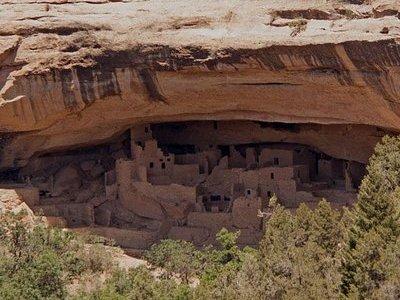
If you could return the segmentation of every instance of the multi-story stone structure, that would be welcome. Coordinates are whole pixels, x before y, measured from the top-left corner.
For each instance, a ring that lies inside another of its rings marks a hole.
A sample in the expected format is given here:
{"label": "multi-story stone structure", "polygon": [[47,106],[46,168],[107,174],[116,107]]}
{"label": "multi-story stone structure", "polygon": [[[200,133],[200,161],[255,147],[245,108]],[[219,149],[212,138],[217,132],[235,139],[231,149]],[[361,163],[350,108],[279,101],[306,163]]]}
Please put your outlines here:
{"label": "multi-story stone structure", "polygon": [[[351,178],[346,169],[347,164],[343,161],[330,158],[316,158],[315,154],[305,146],[285,144],[262,145],[258,147],[252,146],[240,146],[238,151],[234,144],[222,150],[215,145],[194,145],[189,153],[171,153],[159,146],[153,137],[149,125],[131,129],[131,145],[132,159],[117,159],[115,169],[106,174],[106,198],[119,203],[129,211],[142,217],[157,220],[165,225],[167,235],[176,238],[188,239],[198,243],[212,240],[213,234],[222,227],[243,230],[243,243],[255,244],[260,234],[262,219],[258,217],[259,212],[267,209],[267,203],[274,194],[285,207],[294,208],[302,202],[313,204],[320,200],[321,196],[331,196],[334,203],[339,199],[337,192],[341,196],[346,195],[339,203],[349,205],[354,195],[353,190],[345,190],[351,183]],[[347,173],[347,185],[344,181]]]}
{"label": "multi-story stone structure", "polygon": [[144,249],[163,237],[188,240],[198,245],[213,243],[216,232],[223,227],[233,230],[240,230],[239,243],[243,245],[256,245],[262,234],[263,212],[267,212],[269,199],[275,194],[280,203],[290,209],[296,209],[301,202],[313,207],[321,198],[325,198],[335,206],[351,205],[355,198],[355,189],[362,176],[361,167],[353,162],[332,158],[308,146],[281,142],[277,143],[241,143],[242,132],[230,131],[228,138],[219,134],[219,122],[211,122],[212,137],[207,138],[204,128],[210,124],[184,124],[186,130],[182,130],[182,125],[168,125],[163,127],[146,125],[135,127],[119,142],[95,149],[74,153],[65,153],[58,156],[40,157],[20,172],[30,192],[23,195],[32,195],[31,205],[34,211],[46,215],[51,222],[58,226],[67,226],[79,231],[86,230],[115,239],[123,247]]}

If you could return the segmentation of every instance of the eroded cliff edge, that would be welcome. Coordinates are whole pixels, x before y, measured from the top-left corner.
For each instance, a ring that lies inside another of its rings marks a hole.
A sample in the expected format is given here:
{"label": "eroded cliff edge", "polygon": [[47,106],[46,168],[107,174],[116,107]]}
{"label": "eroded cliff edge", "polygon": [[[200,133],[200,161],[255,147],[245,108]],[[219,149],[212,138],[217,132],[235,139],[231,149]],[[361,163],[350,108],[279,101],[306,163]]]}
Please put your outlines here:
{"label": "eroded cliff edge", "polygon": [[[373,145],[383,132],[400,130],[399,106],[400,96],[400,31],[399,4],[395,1],[373,1],[371,5],[357,5],[320,1],[306,1],[282,4],[277,1],[206,1],[201,4],[185,0],[163,2],[107,1],[7,1],[0,1],[0,127],[2,133],[0,169],[9,169],[24,166],[32,156],[53,151],[103,143],[136,124],[196,120],[250,120],[268,122],[347,125],[340,130],[333,129],[334,135],[346,137],[331,147],[327,141],[321,150],[335,157],[363,162],[367,160]],[[350,124],[361,130],[357,132],[346,129]],[[353,148],[354,143],[364,143],[365,147]]]}

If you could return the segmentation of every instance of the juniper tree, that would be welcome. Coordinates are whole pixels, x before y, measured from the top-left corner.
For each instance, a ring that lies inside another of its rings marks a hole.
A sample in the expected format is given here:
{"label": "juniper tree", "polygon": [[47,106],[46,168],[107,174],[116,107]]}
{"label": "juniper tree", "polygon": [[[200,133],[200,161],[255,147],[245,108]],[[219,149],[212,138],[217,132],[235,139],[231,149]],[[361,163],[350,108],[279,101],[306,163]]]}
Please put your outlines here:
{"label": "juniper tree", "polygon": [[351,219],[351,225],[348,232],[347,245],[343,254],[342,273],[342,282],[341,287],[344,295],[353,294],[363,298],[370,296],[374,289],[386,280],[387,276],[385,269],[381,263],[386,251],[390,245],[396,242],[400,235],[399,210],[400,160],[400,137],[392,137],[386,136],[376,147],[367,167],[367,173],[361,184],[356,205],[350,215]]}
{"label": "juniper tree", "polygon": [[295,214],[291,214],[289,211],[278,205],[274,206],[272,214],[266,225],[265,235],[260,245],[260,253],[263,262],[265,277],[265,294],[267,298],[302,299],[337,298],[340,280],[340,275],[338,271],[339,261],[336,255],[341,239],[340,214],[332,209],[326,200],[319,202],[318,207],[314,210],[309,209],[305,204],[300,205]]}

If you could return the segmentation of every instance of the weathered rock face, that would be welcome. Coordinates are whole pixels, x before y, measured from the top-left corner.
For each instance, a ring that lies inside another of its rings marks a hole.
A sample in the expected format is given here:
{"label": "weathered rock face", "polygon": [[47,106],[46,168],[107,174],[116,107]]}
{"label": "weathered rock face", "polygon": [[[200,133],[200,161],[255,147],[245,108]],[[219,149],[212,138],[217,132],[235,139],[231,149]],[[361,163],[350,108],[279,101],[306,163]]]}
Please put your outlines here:
{"label": "weathered rock face", "polygon": [[[400,34],[399,5],[397,0],[373,1],[371,5],[348,5],[315,0],[287,4],[282,1],[205,1],[200,7],[193,0],[160,1],[56,1],[0,0],[0,129],[2,133],[1,144],[0,169],[23,167],[31,157],[43,153],[103,143],[138,123],[196,120],[249,120],[290,123],[347,124],[368,127],[373,131],[378,127],[385,131],[400,131],[400,45],[398,41]],[[320,142],[326,149],[339,157],[364,162],[368,155],[330,150],[327,142]]]}

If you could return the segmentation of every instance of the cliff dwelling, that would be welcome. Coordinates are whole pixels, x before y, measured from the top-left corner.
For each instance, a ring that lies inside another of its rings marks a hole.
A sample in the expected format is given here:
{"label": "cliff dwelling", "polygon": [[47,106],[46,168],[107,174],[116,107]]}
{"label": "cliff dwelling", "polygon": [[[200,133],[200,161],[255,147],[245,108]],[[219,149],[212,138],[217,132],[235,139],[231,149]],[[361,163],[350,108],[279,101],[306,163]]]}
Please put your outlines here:
{"label": "cliff dwelling", "polygon": [[338,209],[353,204],[369,158],[383,135],[400,132],[400,84],[399,1],[377,1],[373,4],[360,5],[323,1],[317,5],[315,1],[210,1],[202,10],[186,1],[133,1],[48,1],[12,0],[0,14],[0,197],[22,199],[35,213],[45,215],[50,224],[78,231],[86,231],[112,238],[124,248],[145,249],[158,240],[168,237],[192,241],[197,245],[213,243],[215,234],[221,227],[240,231],[239,245],[257,245],[264,219],[257,216],[268,214],[268,201],[274,194],[282,205],[293,211],[303,202],[313,208],[323,197]]}
{"label": "cliff dwelling", "polygon": [[378,128],[358,125],[323,125],[231,120],[171,122],[134,125],[106,143],[89,147],[82,147],[39,154],[32,158],[27,165],[15,171],[3,173],[3,182],[12,178],[12,185],[34,211],[47,217],[49,222],[56,226],[69,227],[73,230],[94,233],[115,239],[124,248],[145,249],[158,240],[166,237],[191,241],[200,246],[213,243],[216,232],[223,227],[233,230],[240,230],[239,245],[256,245],[261,237],[263,221],[262,215],[268,212],[268,202],[275,194],[280,204],[294,211],[302,202],[313,208],[323,198],[339,209],[344,206],[351,206],[356,199],[356,193],[365,171],[365,163],[376,142],[384,133]]}

